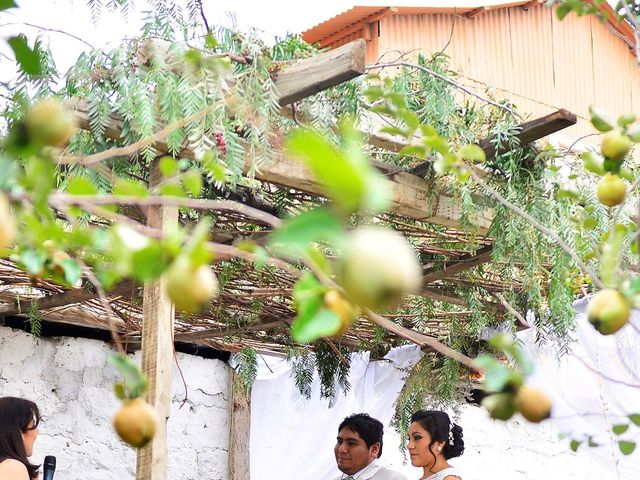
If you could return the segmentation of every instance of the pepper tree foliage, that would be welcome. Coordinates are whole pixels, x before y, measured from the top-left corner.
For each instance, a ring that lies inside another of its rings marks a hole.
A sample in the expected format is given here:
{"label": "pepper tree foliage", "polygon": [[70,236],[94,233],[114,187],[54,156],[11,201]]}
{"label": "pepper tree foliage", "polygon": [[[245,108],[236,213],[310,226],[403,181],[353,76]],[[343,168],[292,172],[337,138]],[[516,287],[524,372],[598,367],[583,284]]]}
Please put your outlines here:
{"label": "pepper tree foliage", "polygon": [[[460,205],[468,242],[442,241],[443,249],[473,251],[481,244],[471,220],[479,208],[494,207],[494,221],[489,232],[493,245],[493,262],[466,273],[448,288],[468,301],[465,308],[413,295],[397,312],[396,322],[403,323],[401,315],[412,314],[411,327],[421,331],[434,313],[446,314],[446,328],[440,334],[445,344],[472,357],[485,350],[478,338],[484,329],[507,320],[485,305],[495,303],[492,281],[506,283],[505,296],[520,313],[531,310],[544,337],[565,340],[572,327],[573,312],[570,306],[576,292],[576,270],[570,258],[551,240],[506,207],[487,201],[482,187],[470,179],[470,168],[482,168],[484,181],[506,199],[552,229],[587,262],[598,264],[598,241],[607,228],[610,213],[594,200],[592,182],[583,178],[569,189],[561,172],[565,160],[557,152],[517,146],[517,120],[509,111],[463,99],[454,87],[422,70],[404,69],[392,78],[376,75],[343,84],[305,100],[297,107],[300,118],[322,132],[324,143],[307,130],[299,135],[297,147],[313,140],[342,160],[353,154],[357,135],[347,126],[337,133],[334,128],[338,116],[348,113],[364,122],[370,115],[382,115],[391,123],[386,132],[421,141],[396,154],[371,149],[365,152],[373,158],[407,168],[428,158],[436,158],[426,176],[434,185],[433,192],[449,190]],[[217,198],[221,187],[259,189],[251,174],[260,163],[271,161],[284,133],[295,127],[294,122],[282,117],[273,86],[281,61],[316,54],[315,49],[290,36],[269,49],[256,38],[225,29],[202,28],[199,2],[189,1],[186,13],[171,2],[154,1],[140,39],[130,40],[110,51],[86,51],[66,76],[63,90],[55,91],[56,68],[49,53],[36,42],[37,74],[22,73],[13,90],[14,102],[5,114],[10,126],[19,125],[27,105],[54,93],[61,98],[81,100],[88,105],[90,130],[76,134],[66,152],[82,156],[145,139],[164,126],[207,109],[204,116],[172,131],[166,139],[169,156],[162,162],[167,177],[156,193],[176,197]],[[25,226],[11,257],[30,274],[49,277],[67,285],[78,284],[85,261],[107,288],[128,275],[142,282],[158,277],[176,258],[185,255],[201,265],[211,259],[202,247],[207,231],[207,222],[191,236],[183,230],[137,250],[131,243],[132,233],[117,226],[106,230],[94,228],[95,212],[64,205],[65,222],[58,220],[46,202],[55,189],[74,195],[112,194],[130,196],[148,195],[149,163],[158,153],[149,145],[138,151],[132,161],[128,156],[109,158],[97,167],[74,162],[56,167],[48,157],[20,144],[19,129],[12,128],[2,162],[15,173],[4,178],[1,187],[17,202],[25,191],[32,206],[15,206]],[[452,404],[470,388],[465,374],[453,360],[429,354],[411,371],[397,405],[396,424],[405,428],[409,413],[429,402]],[[292,343],[288,351],[300,392],[308,396],[314,368],[321,374],[321,395],[334,400],[339,391],[349,389],[344,346],[335,351],[320,339],[313,350]],[[312,212],[306,218],[326,220],[337,236],[343,225],[353,226],[371,221],[358,207],[333,220],[313,202],[306,205],[283,188],[273,194],[278,211]],[[300,280],[298,292],[312,293],[314,310],[294,327],[294,340],[314,341],[330,330],[318,323],[317,297],[327,289],[311,275]],[[246,349],[238,357],[239,371],[246,386],[255,378],[257,356]],[[497,147],[508,146],[508,151],[484,162],[483,155],[468,145],[491,136]],[[431,58],[419,57],[417,63],[451,78],[445,54]],[[122,117],[122,136],[118,141],[107,137],[106,132],[112,113]],[[374,342],[363,346],[382,356],[388,343],[381,328]],[[402,219],[405,224],[446,236],[446,228]],[[365,194],[354,203],[380,203],[379,192],[365,185]],[[179,157],[183,143],[202,154],[197,162]],[[182,220],[196,222],[209,218],[198,211],[182,209]],[[52,239],[56,248],[71,255],[56,260],[43,244]],[[230,64],[223,53],[232,52],[253,60],[244,64]],[[447,260],[444,254],[421,253],[422,264]],[[303,236],[304,243],[325,241],[326,254],[337,250],[326,238]],[[291,248],[299,246],[291,237],[293,219],[280,237]],[[337,204],[355,202],[344,194],[327,192],[327,197]],[[379,223],[394,226],[397,219],[376,209]],[[248,177],[242,174],[246,155],[253,159]],[[96,17],[104,4],[98,0],[89,2]],[[128,1],[109,2],[108,8],[126,8]],[[378,182],[367,170],[365,182]],[[338,321],[329,313],[327,324]]]}

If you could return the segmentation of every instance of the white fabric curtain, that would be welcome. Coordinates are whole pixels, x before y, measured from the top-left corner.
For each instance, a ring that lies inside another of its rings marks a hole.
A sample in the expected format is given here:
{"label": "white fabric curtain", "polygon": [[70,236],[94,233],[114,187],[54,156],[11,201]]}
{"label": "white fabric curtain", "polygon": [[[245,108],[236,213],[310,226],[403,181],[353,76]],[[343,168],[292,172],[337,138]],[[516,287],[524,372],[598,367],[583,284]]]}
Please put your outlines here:
{"label": "white fabric curtain", "polygon": [[[611,425],[630,423],[626,415],[640,412],[640,312],[634,311],[631,319],[632,323],[613,335],[605,336],[599,334],[588,322],[586,312],[589,298],[575,301],[576,319],[576,329],[573,342],[569,344],[569,353],[561,356],[555,346],[535,344],[535,331],[531,329],[519,333],[519,337],[527,347],[536,364],[536,369],[529,382],[550,394],[553,401],[552,418],[559,430],[575,440],[582,440],[591,435],[599,447],[590,447],[585,443],[579,447],[598,460],[601,464],[610,466],[618,479],[640,480],[640,428],[632,424],[627,432],[619,436],[611,433]],[[635,450],[630,456],[622,455],[617,446],[616,439],[625,439],[639,443]]]}
{"label": "white fabric curtain", "polygon": [[[309,400],[301,396],[296,388],[287,360],[264,356],[260,362],[258,376],[252,391],[251,406],[251,480],[293,479],[316,480],[330,480],[340,474],[336,467],[333,451],[338,426],[345,417],[354,413],[365,412],[380,420],[388,432],[394,404],[402,387],[407,372],[422,355],[416,346],[407,346],[394,349],[381,361],[369,362],[369,353],[352,354],[349,380],[351,387],[347,394],[339,394],[332,409],[327,399],[320,400],[318,375],[314,378],[312,395]],[[384,464],[386,455],[396,454],[398,446],[384,444],[381,458]]]}
{"label": "white fabric curtain", "polygon": [[[398,450],[400,440],[388,426],[408,369],[418,361],[422,353],[414,345],[393,349],[382,361],[369,362],[369,353],[351,355],[350,390],[346,395],[339,394],[334,406],[329,409],[329,401],[320,399],[318,377],[314,379],[311,400],[299,395],[286,360],[273,357],[261,357],[257,379],[252,390],[251,451],[251,480],[330,480],[338,475],[333,452],[338,425],[344,417],[354,413],[366,412],[382,421],[385,426],[385,442],[381,461],[418,479],[418,470],[408,465],[402,465],[403,459]],[[632,425],[620,438],[639,442],[635,452],[629,456],[622,455],[615,442],[617,436],[610,433],[610,425],[628,422],[626,415],[640,411],[640,334],[631,325],[612,336],[602,336],[588,323],[585,312],[588,301],[584,299],[575,303],[577,327],[567,355],[561,355],[552,344],[535,344],[535,332],[532,328],[517,334],[534,360],[537,369],[528,383],[547,392],[553,400],[552,420],[561,432],[579,440],[591,435],[599,447],[588,447],[585,442],[579,449],[593,458],[612,474],[605,477],[621,480],[640,480],[640,427]],[[502,430],[491,430],[496,436],[496,444],[491,450],[501,450],[500,441],[507,441],[508,435],[526,435],[526,430],[515,433],[508,422]],[[518,470],[535,472],[542,465],[520,465]],[[640,329],[640,313],[635,312],[632,321]],[[559,466],[551,462],[544,468],[558,471]],[[474,470],[470,478],[483,478],[482,473]],[[504,475],[492,478],[515,478],[505,469]],[[467,461],[475,447],[470,443]],[[557,443],[558,450],[568,448],[565,444]],[[607,380],[597,371],[617,381]],[[473,430],[466,432],[473,438]],[[538,463],[549,460],[540,458]]]}

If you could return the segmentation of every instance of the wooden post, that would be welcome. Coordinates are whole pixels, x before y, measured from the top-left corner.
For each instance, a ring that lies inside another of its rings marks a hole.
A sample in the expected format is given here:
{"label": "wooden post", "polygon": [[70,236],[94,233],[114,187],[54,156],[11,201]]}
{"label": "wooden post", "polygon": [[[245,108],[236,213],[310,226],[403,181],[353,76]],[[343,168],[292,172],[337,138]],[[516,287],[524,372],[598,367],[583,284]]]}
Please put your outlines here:
{"label": "wooden post", "polygon": [[250,480],[250,419],[251,415],[250,400],[250,396],[245,394],[236,372],[232,370],[231,375],[230,426],[229,453],[229,476],[230,480]]}
{"label": "wooden post", "polygon": [[[144,285],[143,302],[142,352],[142,369],[150,381],[146,399],[156,410],[159,422],[157,431],[152,441],[145,447],[137,451],[136,480],[166,480],[168,468],[167,433],[167,422],[170,415],[173,359],[173,329],[175,313],[173,304],[165,293],[164,286],[165,279],[161,279]],[[148,225],[165,231],[176,226],[178,219],[178,207],[154,206],[147,209]],[[151,165],[150,180],[150,188],[163,181],[159,168],[158,158]]]}

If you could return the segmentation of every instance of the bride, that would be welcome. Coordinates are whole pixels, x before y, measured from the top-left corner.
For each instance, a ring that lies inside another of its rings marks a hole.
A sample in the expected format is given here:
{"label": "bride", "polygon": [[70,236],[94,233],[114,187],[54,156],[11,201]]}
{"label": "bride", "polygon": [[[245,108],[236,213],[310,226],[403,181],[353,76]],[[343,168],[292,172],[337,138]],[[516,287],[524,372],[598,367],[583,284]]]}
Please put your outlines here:
{"label": "bride", "polygon": [[411,422],[408,431],[408,449],[413,467],[423,467],[423,475],[419,480],[462,480],[460,474],[449,464],[447,460],[461,455],[464,450],[464,442],[462,436],[462,428],[450,421],[449,416],[445,412],[433,410],[421,410],[414,413],[411,418]]}

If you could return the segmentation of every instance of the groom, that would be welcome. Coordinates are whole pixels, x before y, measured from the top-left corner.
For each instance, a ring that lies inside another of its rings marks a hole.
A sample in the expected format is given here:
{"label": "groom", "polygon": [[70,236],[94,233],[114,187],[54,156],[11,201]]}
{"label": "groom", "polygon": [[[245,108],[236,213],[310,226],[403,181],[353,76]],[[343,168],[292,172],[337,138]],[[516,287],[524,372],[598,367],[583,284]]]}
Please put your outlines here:
{"label": "groom", "polygon": [[403,475],[381,465],[378,459],[382,453],[383,437],[383,426],[381,422],[365,413],[351,415],[344,419],[338,429],[337,441],[334,451],[338,468],[344,474],[334,480],[407,480]]}

